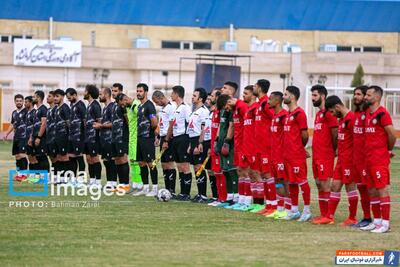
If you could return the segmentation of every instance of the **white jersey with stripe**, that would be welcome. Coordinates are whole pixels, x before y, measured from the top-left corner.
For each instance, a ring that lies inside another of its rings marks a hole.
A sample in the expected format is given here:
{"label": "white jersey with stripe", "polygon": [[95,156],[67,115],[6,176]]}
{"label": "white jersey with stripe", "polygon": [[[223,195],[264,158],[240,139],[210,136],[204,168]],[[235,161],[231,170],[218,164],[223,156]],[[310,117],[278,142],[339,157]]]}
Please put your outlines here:
{"label": "white jersey with stripe", "polygon": [[162,108],[159,113],[159,119],[160,135],[161,137],[165,137],[167,134],[170,122],[173,121],[174,117],[174,113],[176,109],[176,104],[169,102],[168,102],[166,106],[162,107]]}
{"label": "white jersey with stripe", "polygon": [[189,118],[189,122],[186,133],[191,137],[196,137],[200,136],[202,128],[202,126],[205,126],[206,120],[209,116],[209,110],[203,105],[191,113]]}
{"label": "white jersey with stripe", "polygon": [[189,117],[191,113],[190,107],[183,103],[178,106],[174,112],[173,117],[173,136],[176,137],[187,133],[186,132],[187,125],[189,121]]}

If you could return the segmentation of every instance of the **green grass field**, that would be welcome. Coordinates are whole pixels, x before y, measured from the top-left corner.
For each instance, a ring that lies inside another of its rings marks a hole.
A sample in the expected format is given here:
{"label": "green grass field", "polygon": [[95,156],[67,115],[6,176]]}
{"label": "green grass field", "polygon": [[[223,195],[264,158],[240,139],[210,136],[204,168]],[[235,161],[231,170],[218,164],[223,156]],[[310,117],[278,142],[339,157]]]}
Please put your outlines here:
{"label": "green grass field", "polygon": [[[98,207],[51,207],[52,203],[64,203],[70,201],[79,201],[81,205],[90,199],[86,197],[12,197],[8,195],[8,170],[14,167],[14,161],[10,154],[11,143],[0,143],[0,167],[1,171],[0,190],[0,266],[172,266],[332,266],[336,249],[400,250],[400,209],[399,200],[400,150],[396,150],[398,156],[394,158],[391,168],[392,184],[390,191],[392,197],[391,232],[383,235],[372,234],[349,228],[344,229],[337,225],[317,226],[306,223],[279,221],[270,221],[258,215],[225,210],[198,204],[170,202],[160,203],[151,198],[126,196],[101,197]],[[344,193],[336,217],[339,223],[347,214],[347,200]],[[317,214],[316,188],[309,168],[309,180],[312,187],[312,211]],[[27,208],[9,207],[13,201],[27,201],[32,205]],[[49,207],[31,207],[39,201],[44,201]]]}

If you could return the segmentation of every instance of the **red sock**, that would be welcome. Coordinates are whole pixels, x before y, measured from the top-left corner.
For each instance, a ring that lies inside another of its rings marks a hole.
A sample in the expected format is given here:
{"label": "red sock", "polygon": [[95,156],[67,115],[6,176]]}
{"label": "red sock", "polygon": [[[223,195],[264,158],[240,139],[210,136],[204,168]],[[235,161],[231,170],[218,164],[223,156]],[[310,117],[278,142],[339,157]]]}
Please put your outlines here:
{"label": "red sock", "polygon": [[217,182],[217,186],[218,194],[219,201],[226,201],[227,197],[226,183],[225,176],[221,173],[217,174],[215,174]]}
{"label": "red sock", "polygon": [[269,195],[268,182],[266,181],[269,181],[265,178],[262,179],[262,180],[264,191],[265,196],[264,194],[264,196],[265,200],[269,200]]}
{"label": "red sock", "polygon": [[262,199],[264,200],[265,196],[264,183],[262,182],[258,182],[256,183],[257,193],[257,198]]}
{"label": "red sock", "polygon": [[357,187],[360,194],[361,201],[361,205],[363,212],[363,218],[366,219],[371,219],[371,213],[370,202],[370,198],[368,192],[367,186],[363,184],[358,184]]}
{"label": "red sock", "polygon": [[284,206],[284,197],[278,194],[278,198],[277,196],[278,201],[277,202],[277,206],[283,208]]}
{"label": "red sock", "polygon": [[358,194],[356,190],[352,190],[354,191],[347,192],[347,194],[349,205],[349,218],[351,219],[355,219],[356,217],[357,212],[358,198]]}
{"label": "red sock", "polygon": [[327,217],[331,219],[334,219],[334,215],[341,198],[341,193],[339,192],[330,192],[330,197],[328,205],[328,210]]}
{"label": "red sock", "polygon": [[310,187],[307,180],[299,184],[301,188],[302,192],[302,193],[304,204],[305,205],[309,206],[310,205],[311,193]]}
{"label": "red sock", "polygon": [[320,212],[321,216],[322,216],[326,217],[327,215],[328,209],[328,205],[330,196],[330,192],[318,192],[319,198],[319,204]]}
{"label": "red sock", "polygon": [[291,209],[291,198],[289,197],[285,197],[284,200],[285,209],[290,211]]}
{"label": "red sock", "polygon": [[299,188],[297,184],[291,183],[289,185],[289,193],[291,200],[291,205],[296,206],[298,206],[298,202]]}
{"label": "red sock", "polygon": [[251,182],[250,178],[245,178],[245,185],[244,183],[245,191],[245,195],[248,196],[252,196],[251,186]]}
{"label": "red sock", "polygon": [[390,196],[380,197],[380,205],[381,209],[382,219],[385,220],[389,221],[390,217],[390,205],[391,207],[390,200]]}
{"label": "red sock", "polygon": [[244,195],[245,193],[245,178],[243,177],[239,177],[238,182],[238,194],[240,195]]}
{"label": "red sock", "polygon": [[276,209],[277,207],[277,194],[276,190],[275,179],[272,177],[267,179],[267,186],[268,192],[267,192],[269,200],[270,200],[271,208],[272,209]]}
{"label": "red sock", "polygon": [[250,185],[251,190],[253,199],[256,199],[257,197],[257,184],[255,182],[251,182]]}
{"label": "red sock", "polygon": [[373,215],[374,219],[381,219],[381,213],[380,198],[378,197],[372,197],[370,202],[371,204],[371,208]]}

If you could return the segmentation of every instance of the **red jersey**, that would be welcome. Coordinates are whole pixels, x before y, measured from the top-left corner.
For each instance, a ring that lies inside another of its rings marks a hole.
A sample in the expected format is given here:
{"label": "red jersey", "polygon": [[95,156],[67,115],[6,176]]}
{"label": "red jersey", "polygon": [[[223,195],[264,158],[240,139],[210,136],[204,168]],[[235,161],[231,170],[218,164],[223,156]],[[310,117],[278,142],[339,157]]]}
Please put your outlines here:
{"label": "red jersey", "polygon": [[283,148],[284,137],[283,139],[284,131],[283,132],[284,128],[285,119],[288,113],[286,109],[282,109],[279,113],[275,114],[271,122],[271,129],[270,127],[271,135],[271,143],[272,147],[271,152],[271,161],[276,162],[283,162],[283,154],[284,146]]}
{"label": "red jersey", "polygon": [[350,110],[343,119],[342,117],[339,121],[338,136],[338,160],[342,163],[349,164],[353,164],[353,137],[354,117],[354,113]]}
{"label": "red jersey", "polygon": [[257,145],[258,147],[258,141],[260,141],[255,138],[255,121],[256,111],[258,108],[258,103],[254,102],[248,109],[246,113],[244,118],[243,129],[243,138],[242,153],[245,155],[255,155],[255,149]]}
{"label": "red jersey", "polygon": [[338,122],[336,117],[335,117],[329,112],[325,110],[319,110],[316,115],[314,123],[314,131],[312,143],[312,154],[313,160],[333,160],[335,157],[335,152],[333,146],[332,139],[332,135],[331,128],[338,128]]}
{"label": "red jersey", "polygon": [[265,95],[259,99],[258,106],[255,116],[255,139],[257,140],[256,153],[263,154],[269,154],[271,150],[271,142],[270,131],[271,121],[274,115],[274,110],[269,108],[268,101],[268,96]]}
{"label": "red jersey", "polygon": [[210,145],[211,149],[210,150],[212,155],[215,155],[214,150],[214,146],[215,140],[217,137],[218,130],[220,123],[220,121],[219,110],[215,108],[212,112],[211,129],[211,140]]}
{"label": "red jersey", "polygon": [[361,164],[365,162],[365,137],[364,132],[366,117],[365,111],[358,111],[354,112],[354,117],[353,138],[353,160],[355,164]]}
{"label": "red jersey", "polygon": [[388,149],[388,136],[384,128],[385,127],[393,124],[391,117],[387,110],[381,106],[374,112],[372,114],[370,108],[366,112],[365,137],[365,149],[366,155],[367,165],[382,166],[389,165],[390,161],[390,157]]}
{"label": "red jersey", "polygon": [[233,111],[233,115],[234,135],[234,144],[235,152],[241,153],[240,152],[242,151],[243,137],[243,124],[244,118],[248,108],[248,105],[243,101],[239,99],[238,99],[236,103],[235,107]]}
{"label": "red jersey", "polygon": [[306,160],[306,151],[303,145],[301,131],[308,129],[307,123],[307,119],[306,115],[304,111],[301,107],[297,107],[296,109],[289,113],[286,117],[284,127],[284,140],[283,144],[284,150],[283,156],[285,161],[290,161],[288,162],[297,161],[301,161]]}

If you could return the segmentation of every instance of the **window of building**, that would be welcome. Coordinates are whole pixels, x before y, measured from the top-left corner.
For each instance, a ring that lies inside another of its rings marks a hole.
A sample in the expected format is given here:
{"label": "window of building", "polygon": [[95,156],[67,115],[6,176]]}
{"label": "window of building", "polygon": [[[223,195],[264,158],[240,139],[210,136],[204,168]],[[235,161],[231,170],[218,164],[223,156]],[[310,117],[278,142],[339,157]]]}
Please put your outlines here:
{"label": "window of building", "polygon": [[211,50],[212,47],[211,42],[202,42],[184,41],[162,41],[162,43],[161,47],[164,49],[172,49],[191,50],[195,49],[204,50]]}
{"label": "window of building", "polygon": [[180,42],[178,41],[162,41],[162,46],[160,46],[164,49],[180,49]]}
{"label": "window of building", "polygon": [[372,46],[364,46],[363,49],[364,52],[375,52],[382,53],[382,47]]}
{"label": "window of building", "polygon": [[33,91],[40,90],[44,91],[48,91],[57,89],[58,85],[56,84],[39,83],[32,83],[32,87]]}
{"label": "window of building", "polygon": [[6,43],[10,42],[10,36],[6,35],[1,35],[0,43],[1,42],[2,43]]}
{"label": "window of building", "polygon": [[337,51],[340,52],[352,52],[352,46],[340,46],[338,45],[337,47]]}
{"label": "window of building", "polygon": [[193,49],[206,50],[211,50],[212,46],[211,47],[211,42],[194,42],[193,45]]}

